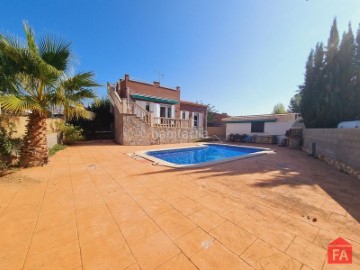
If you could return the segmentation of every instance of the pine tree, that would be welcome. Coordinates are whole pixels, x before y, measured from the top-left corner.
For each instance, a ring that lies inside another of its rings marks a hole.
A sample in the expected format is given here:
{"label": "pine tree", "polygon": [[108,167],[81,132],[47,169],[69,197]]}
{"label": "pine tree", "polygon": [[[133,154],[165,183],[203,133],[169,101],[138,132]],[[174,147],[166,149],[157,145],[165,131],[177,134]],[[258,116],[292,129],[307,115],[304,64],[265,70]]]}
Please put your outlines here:
{"label": "pine tree", "polygon": [[337,101],[337,108],[338,114],[336,119],[333,119],[334,123],[331,124],[332,127],[336,127],[339,122],[349,120],[353,120],[354,115],[354,111],[356,104],[356,98],[354,90],[354,86],[353,82],[354,76],[354,61],[355,51],[354,38],[350,22],[349,24],[348,31],[344,33],[340,44],[338,61],[339,63],[339,71],[338,76],[339,86],[338,88],[340,89]]}
{"label": "pine tree", "polygon": [[320,90],[322,97],[319,97],[321,101],[322,113],[322,117],[319,122],[319,127],[325,127],[334,126],[334,117],[339,115],[338,103],[340,91],[339,88],[338,76],[339,68],[338,62],[339,44],[339,35],[337,27],[337,21],[334,17],[333,23],[331,27],[330,34],[326,48],[324,68],[324,79],[323,83],[324,88]]}
{"label": "pine tree", "polygon": [[287,111],[291,113],[300,113],[301,111],[301,95],[300,93],[296,93],[290,100],[289,106]]}
{"label": "pine tree", "polygon": [[325,51],[322,43],[318,43],[315,50],[311,51],[306,64],[305,80],[303,85],[299,86],[299,93],[301,98],[300,109],[304,119],[305,126],[309,128],[333,128],[337,126],[339,122],[349,120],[360,119],[360,25],[355,39],[349,22],[348,30],[344,33],[340,42],[335,18],[332,25],[327,45]]}
{"label": "pine tree", "polygon": [[354,49],[354,60],[353,65],[354,69],[353,74],[353,89],[355,98],[354,119],[360,119],[360,68],[360,23],[359,26],[355,40]]}
{"label": "pine tree", "polygon": [[306,63],[305,72],[305,79],[304,84],[299,86],[299,92],[301,96],[301,100],[302,100],[300,108],[304,119],[305,126],[308,127],[312,127],[313,123],[312,124],[312,120],[315,115],[314,111],[313,110],[314,106],[312,96],[314,80],[314,71],[313,73],[314,67],[314,50],[312,49],[308,57],[308,59]]}

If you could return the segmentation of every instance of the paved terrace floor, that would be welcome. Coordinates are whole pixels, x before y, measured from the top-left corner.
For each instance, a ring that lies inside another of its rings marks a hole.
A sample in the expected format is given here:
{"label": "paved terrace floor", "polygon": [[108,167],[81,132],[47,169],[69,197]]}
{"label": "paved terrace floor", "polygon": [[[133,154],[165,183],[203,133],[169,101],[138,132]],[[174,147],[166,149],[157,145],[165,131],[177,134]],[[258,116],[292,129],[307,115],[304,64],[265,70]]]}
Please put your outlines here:
{"label": "paved terrace floor", "polygon": [[[313,159],[300,151],[274,147],[278,154],[251,158],[198,169],[179,170],[153,165],[148,161],[131,159],[126,153],[165,146],[129,147],[110,144],[69,147],[53,156],[49,165],[39,168],[27,169],[15,174],[11,181],[1,178],[0,188],[0,269],[198,269],[360,269],[360,181],[342,173],[321,161]],[[353,264],[344,268],[337,268],[326,263],[327,245],[339,236],[345,237],[353,246]]]}

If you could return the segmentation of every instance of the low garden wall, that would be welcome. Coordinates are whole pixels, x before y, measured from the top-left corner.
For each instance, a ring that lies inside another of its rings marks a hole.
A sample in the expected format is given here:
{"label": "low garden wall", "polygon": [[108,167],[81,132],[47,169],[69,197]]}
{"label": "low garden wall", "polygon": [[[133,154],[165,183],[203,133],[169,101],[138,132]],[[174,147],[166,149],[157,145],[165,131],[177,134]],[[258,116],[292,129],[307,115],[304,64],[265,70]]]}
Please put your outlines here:
{"label": "low garden wall", "polygon": [[[15,129],[16,131],[13,135],[14,138],[21,138],[25,135],[26,129],[27,120],[28,118],[24,116],[12,116],[11,118],[10,116],[11,122],[15,124]],[[56,118],[49,118],[46,120],[47,126],[47,133],[50,134],[57,132],[56,122],[57,123],[58,123],[62,121],[62,119]]]}
{"label": "low garden wall", "polygon": [[214,135],[218,136],[218,137],[223,139],[226,138],[226,126],[220,126],[216,127],[207,127],[208,136],[214,136]]}
{"label": "low garden wall", "polygon": [[334,165],[340,170],[352,175],[354,175],[360,179],[360,129],[352,129],[303,129],[303,150],[309,153],[312,153],[312,146],[314,142],[316,146],[316,156],[330,164]]}
{"label": "low garden wall", "polygon": [[57,144],[60,144],[60,133],[50,133],[52,134],[47,134],[47,139],[48,149],[50,149]]}

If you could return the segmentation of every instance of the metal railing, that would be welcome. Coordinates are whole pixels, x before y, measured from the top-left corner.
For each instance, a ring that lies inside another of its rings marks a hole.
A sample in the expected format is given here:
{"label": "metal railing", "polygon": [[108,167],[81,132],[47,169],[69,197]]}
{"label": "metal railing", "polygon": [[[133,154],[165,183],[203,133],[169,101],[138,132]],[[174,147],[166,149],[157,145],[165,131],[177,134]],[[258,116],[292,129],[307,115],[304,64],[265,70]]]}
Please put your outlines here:
{"label": "metal railing", "polygon": [[212,135],[213,139],[213,141],[215,141],[215,137],[219,142],[223,143],[223,141],[216,135]]}

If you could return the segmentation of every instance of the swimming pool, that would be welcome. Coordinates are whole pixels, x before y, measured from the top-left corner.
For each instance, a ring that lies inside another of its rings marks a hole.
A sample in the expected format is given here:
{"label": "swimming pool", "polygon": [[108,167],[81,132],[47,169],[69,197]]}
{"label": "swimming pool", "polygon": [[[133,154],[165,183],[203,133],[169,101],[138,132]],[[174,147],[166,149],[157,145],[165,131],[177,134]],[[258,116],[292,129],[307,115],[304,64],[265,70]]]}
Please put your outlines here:
{"label": "swimming pool", "polygon": [[253,147],[241,146],[237,146],[222,144],[200,144],[193,147],[154,150],[138,152],[136,154],[152,161],[158,164],[174,167],[189,167],[202,166],[210,164],[220,163],[233,160],[270,153],[274,153],[268,148]]}

